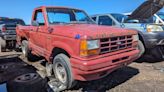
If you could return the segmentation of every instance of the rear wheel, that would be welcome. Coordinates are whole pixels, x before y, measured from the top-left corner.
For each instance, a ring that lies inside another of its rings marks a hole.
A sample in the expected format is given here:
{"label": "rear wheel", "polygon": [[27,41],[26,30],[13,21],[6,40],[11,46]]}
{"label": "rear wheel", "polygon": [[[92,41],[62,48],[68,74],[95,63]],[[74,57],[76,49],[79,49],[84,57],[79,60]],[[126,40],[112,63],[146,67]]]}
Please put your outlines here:
{"label": "rear wheel", "polygon": [[60,91],[71,88],[75,85],[76,82],[74,80],[71,68],[70,61],[69,57],[64,54],[59,54],[56,56],[55,57],[53,61],[53,71],[55,76],[58,81],[58,85],[56,86],[58,86],[58,90]]}
{"label": "rear wheel", "polygon": [[6,41],[0,37],[0,52],[5,52],[6,50]]}
{"label": "rear wheel", "polygon": [[27,40],[23,40],[22,43],[21,47],[22,51],[24,57],[28,59],[27,60],[31,61],[35,61],[39,58],[38,57],[32,54],[28,47],[28,41]]}

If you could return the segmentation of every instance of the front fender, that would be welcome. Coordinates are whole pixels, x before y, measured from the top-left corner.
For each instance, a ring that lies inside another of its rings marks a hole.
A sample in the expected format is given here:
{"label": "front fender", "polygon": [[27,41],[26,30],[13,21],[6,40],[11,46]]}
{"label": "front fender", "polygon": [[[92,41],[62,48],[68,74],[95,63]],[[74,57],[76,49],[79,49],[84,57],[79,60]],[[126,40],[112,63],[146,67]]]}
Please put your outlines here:
{"label": "front fender", "polygon": [[59,48],[64,49],[71,57],[76,54],[74,52],[74,51],[71,46],[70,46],[67,44],[63,42],[58,41],[54,41],[52,45],[53,45],[52,51],[54,48]]}

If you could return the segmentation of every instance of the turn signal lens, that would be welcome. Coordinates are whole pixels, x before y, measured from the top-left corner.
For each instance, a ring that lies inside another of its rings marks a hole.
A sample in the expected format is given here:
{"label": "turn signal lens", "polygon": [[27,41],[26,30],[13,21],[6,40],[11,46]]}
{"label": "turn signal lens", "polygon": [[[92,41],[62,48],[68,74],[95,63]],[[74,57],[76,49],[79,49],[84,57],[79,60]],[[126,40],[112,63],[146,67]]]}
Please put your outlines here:
{"label": "turn signal lens", "polygon": [[82,40],[80,46],[80,50],[87,50],[87,41],[86,40]]}
{"label": "turn signal lens", "polygon": [[147,28],[147,32],[151,32],[151,28]]}
{"label": "turn signal lens", "polygon": [[95,55],[99,53],[99,50],[97,49],[93,50],[84,50],[80,51],[80,56],[86,56]]}

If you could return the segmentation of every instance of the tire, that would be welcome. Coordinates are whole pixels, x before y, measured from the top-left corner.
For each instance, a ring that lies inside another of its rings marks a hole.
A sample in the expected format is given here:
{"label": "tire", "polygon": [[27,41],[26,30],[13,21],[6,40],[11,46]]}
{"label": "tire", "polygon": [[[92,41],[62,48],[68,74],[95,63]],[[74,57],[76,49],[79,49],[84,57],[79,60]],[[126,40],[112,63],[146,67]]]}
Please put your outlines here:
{"label": "tire", "polygon": [[22,52],[24,57],[28,59],[26,60],[33,62],[38,60],[38,57],[32,54],[28,47],[28,41],[27,40],[23,40],[21,46]]}
{"label": "tire", "polygon": [[[70,61],[69,57],[64,54],[58,54],[58,55],[54,57],[53,64],[53,71],[57,80],[61,83],[60,87],[58,87],[62,89],[59,89],[60,91],[71,88],[75,85],[76,82],[74,80],[71,68]],[[62,77],[63,76],[65,76],[63,79],[61,76],[61,73],[63,73]]]}
{"label": "tire", "polygon": [[138,43],[138,47],[140,51],[139,56],[140,57],[142,57],[145,52],[145,48],[142,42],[139,40]]}
{"label": "tire", "polygon": [[0,52],[5,52],[6,50],[6,41],[4,39],[3,40],[1,36],[0,38]]}
{"label": "tire", "polygon": [[21,67],[18,66],[17,68],[14,68],[6,70],[0,70],[0,77],[1,75],[0,80],[0,84],[3,83],[5,83],[10,80],[14,79],[14,78],[23,74],[30,73],[35,73],[35,71],[31,69],[28,69],[28,67],[23,67],[25,68]]}
{"label": "tire", "polygon": [[7,83],[7,88],[8,92],[46,92],[46,87],[45,89],[46,85],[46,80],[42,79],[37,73],[26,73],[28,74],[24,74],[17,77]]}
{"label": "tire", "polygon": [[163,46],[156,46],[155,48],[151,49],[150,55],[151,54],[152,55],[152,59],[154,62],[163,61],[164,59],[164,50],[163,52],[164,48]]}

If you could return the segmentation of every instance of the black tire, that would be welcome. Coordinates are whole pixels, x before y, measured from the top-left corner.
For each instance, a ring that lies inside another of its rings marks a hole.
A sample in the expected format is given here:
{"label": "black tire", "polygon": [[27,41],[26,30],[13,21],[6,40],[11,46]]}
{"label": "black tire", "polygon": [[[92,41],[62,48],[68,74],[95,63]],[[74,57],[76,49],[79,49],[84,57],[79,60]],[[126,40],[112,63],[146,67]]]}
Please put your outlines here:
{"label": "black tire", "polygon": [[24,67],[24,68],[19,66],[16,68],[14,68],[6,70],[1,70],[0,73],[1,71],[0,76],[1,76],[0,79],[0,85],[2,83],[6,83],[8,81],[13,79],[14,78],[23,74],[30,73],[34,73],[36,72],[32,69],[27,68],[29,67]]}
{"label": "black tire", "polygon": [[42,79],[37,73],[26,73],[28,74],[24,74],[17,77],[7,83],[7,88],[8,92],[46,92],[46,80]]}
{"label": "black tire", "polygon": [[[59,87],[62,88],[58,90],[61,90],[59,91],[67,89],[72,88],[75,84],[76,83],[73,77],[72,71],[71,68],[70,61],[69,57],[64,54],[59,54],[55,56],[53,62],[53,70],[56,78],[62,85],[60,86],[65,86],[63,88]],[[58,73],[57,65],[60,65],[64,68],[65,72],[66,78],[65,82],[61,81],[60,78],[59,74]]]}
{"label": "black tire", "polygon": [[6,41],[4,39],[3,40],[1,36],[0,38],[0,52],[5,52],[6,50]]}
{"label": "black tire", "polygon": [[156,46],[156,47],[150,50],[150,54],[152,57],[151,61],[152,59],[154,62],[163,61],[164,59],[164,47],[162,46]]}
{"label": "black tire", "polygon": [[28,41],[27,40],[23,40],[21,46],[22,52],[24,57],[28,59],[26,60],[33,62],[38,60],[38,57],[32,54],[28,47]]}

